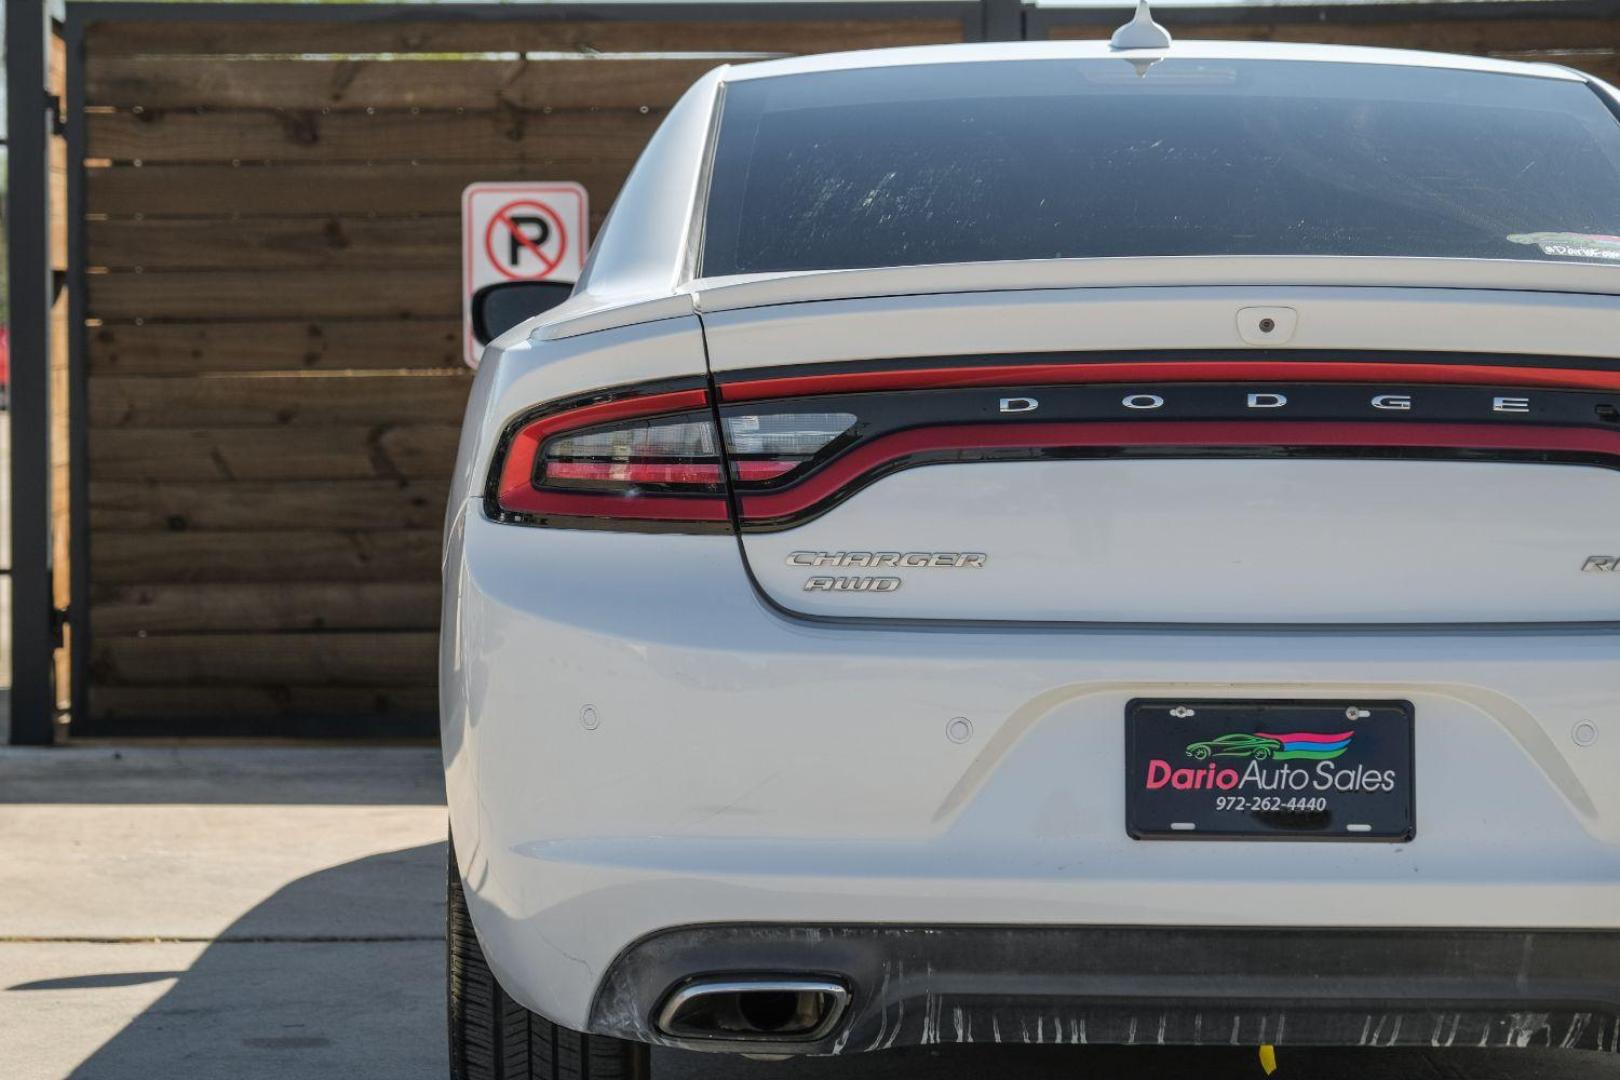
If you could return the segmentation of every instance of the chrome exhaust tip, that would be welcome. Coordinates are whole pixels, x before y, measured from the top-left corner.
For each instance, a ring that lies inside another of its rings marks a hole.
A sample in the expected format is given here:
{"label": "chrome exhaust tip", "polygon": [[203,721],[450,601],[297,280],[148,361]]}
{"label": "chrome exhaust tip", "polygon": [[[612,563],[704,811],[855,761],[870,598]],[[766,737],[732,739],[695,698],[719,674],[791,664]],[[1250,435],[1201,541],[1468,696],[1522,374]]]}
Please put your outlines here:
{"label": "chrome exhaust tip", "polygon": [[851,997],[843,982],[823,977],[739,976],[693,979],[673,989],[659,1011],[656,1023],[659,1032],[676,1039],[769,1042],[812,1042],[828,1035],[842,1018]]}

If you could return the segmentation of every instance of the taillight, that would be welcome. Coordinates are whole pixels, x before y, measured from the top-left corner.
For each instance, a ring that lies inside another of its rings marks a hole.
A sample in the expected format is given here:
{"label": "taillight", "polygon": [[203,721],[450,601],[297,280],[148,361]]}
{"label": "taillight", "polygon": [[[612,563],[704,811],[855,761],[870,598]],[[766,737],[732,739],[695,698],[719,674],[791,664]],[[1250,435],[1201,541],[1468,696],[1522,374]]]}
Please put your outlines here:
{"label": "taillight", "polygon": [[783,412],[775,413],[731,414],[724,418],[726,442],[733,478],[741,489],[767,486],[790,479],[840,445],[856,427],[857,416],[846,412]]}
{"label": "taillight", "polygon": [[723,477],[715,442],[712,417],[705,414],[692,417],[659,418],[555,436],[542,445],[534,479],[538,487],[602,492],[628,496],[650,493],[722,493]]}
{"label": "taillight", "polygon": [[561,525],[615,527],[620,523],[669,523],[677,527],[726,524],[729,520],[722,463],[706,390],[693,389],[622,397],[553,410],[519,422],[508,435],[489,496],[493,512],[502,519]]}
{"label": "taillight", "polygon": [[858,421],[853,413],[830,411],[753,411],[725,417],[725,455],[721,453],[706,390],[691,389],[596,400],[549,410],[517,422],[509,432],[496,467],[489,495],[491,513],[502,520],[561,526],[613,528],[640,522],[686,531],[729,523],[725,462],[729,458],[732,481],[744,492],[788,486],[851,440]]}

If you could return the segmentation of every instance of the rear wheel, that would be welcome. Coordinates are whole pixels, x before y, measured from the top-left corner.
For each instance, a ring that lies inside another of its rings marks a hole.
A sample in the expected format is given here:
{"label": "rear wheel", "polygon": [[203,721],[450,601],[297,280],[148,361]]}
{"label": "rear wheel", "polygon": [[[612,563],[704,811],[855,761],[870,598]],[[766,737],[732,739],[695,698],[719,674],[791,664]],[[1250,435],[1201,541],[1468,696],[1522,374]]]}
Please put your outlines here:
{"label": "rear wheel", "polygon": [[555,1024],[515,1003],[500,987],[486,963],[469,918],[453,850],[449,861],[447,919],[447,958],[450,1071],[451,1080],[645,1080],[650,1074],[649,1048],[643,1044],[583,1034]]}

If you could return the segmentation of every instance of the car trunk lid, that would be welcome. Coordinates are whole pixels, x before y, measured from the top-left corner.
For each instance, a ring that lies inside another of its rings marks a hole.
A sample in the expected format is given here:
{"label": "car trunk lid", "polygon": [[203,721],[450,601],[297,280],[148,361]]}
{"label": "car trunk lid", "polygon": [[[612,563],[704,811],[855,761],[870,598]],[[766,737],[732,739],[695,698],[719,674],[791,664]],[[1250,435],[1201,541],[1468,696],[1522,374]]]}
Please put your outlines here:
{"label": "car trunk lid", "polygon": [[[1614,311],[1567,297],[1496,294],[1494,303],[1425,290],[1126,290],[847,300],[705,315],[746,560],[762,594],[789,611],[818,616],[947,621],[1262,624],[1506,623],[1613,619],[1620,611],[1620,575],[1607,572],[1620,546],[1620,367],[1611,358],[1572,355],[1582,343],[1564,327],[1565,355],[1511,351],[1527,343],[1526,325],[1576,311],[1584,332],[1616,328]],[[1482,343],[1465,313],[1516,312],[1520,321],[1489,349],[1388,348],[1406,327],[1414,344],[1435,345],[1437,321],[1461,344]],[[1241,311],[1285,311],[1296,328],[1280,348],[1254,348],[1242,340]],[[1147,348],[1090,348],[1127,339]]]}

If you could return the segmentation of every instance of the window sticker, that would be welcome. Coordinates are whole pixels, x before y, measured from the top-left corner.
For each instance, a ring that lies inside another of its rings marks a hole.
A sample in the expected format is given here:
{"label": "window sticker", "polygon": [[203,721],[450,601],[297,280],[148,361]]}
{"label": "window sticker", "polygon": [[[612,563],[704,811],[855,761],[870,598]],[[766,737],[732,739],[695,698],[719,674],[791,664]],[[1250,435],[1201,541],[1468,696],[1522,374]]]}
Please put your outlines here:
{"label": "window sticker", "polygon": [[1620,261],[1620,236],[1585,234],[1566,232],[1537,232],[1508,235],[1507,239],[1515,243],[1537,246],[1544,255],[1581,258],[1591,258]]}

